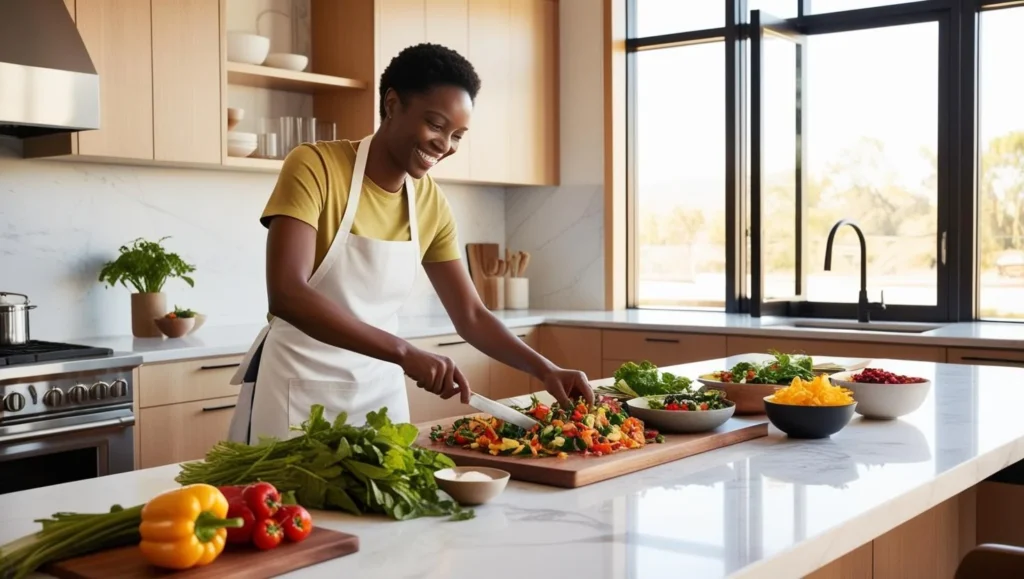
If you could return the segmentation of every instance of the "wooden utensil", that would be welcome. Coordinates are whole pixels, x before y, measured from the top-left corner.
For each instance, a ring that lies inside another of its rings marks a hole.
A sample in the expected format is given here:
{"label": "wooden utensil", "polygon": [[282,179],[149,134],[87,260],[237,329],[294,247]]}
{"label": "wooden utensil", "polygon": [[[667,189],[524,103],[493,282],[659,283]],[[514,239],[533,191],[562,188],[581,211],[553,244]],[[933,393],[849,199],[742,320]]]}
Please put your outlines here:
{"label": "wooden utensil", "polygon": [[[264,551],[251,547],[228,546],[215,561],[207,565],[173,573],[174,577],[193,579],[260,579],[274,577],[325,561],[359,551],[359,539],[355,536],[315,526],[310,535],[300,543],[283,543],[275,549]],[[168,577],[170,572],[156,568],[148,563],[137,546],[133,545],[99,552],[66,560],[44,567],[43,571],[61,579],[83,579],[146,578]]]}
{"label": "wooden utensil", "polygon": [[489,261],[498,259],[500,254],[498,244],[490,243],[466,243],[466,249],[469,273],[480,296],[483,297],[484,288],[483,290],[484,281],[488,274],[487,271]]}
{"label": "wooden utensil", "polygon": [[513,253],[511,257],[509,269],[509,277],[518,277],[518,273],[521,256],[521,252],[517,252]]}
{"label": "wooden utensil", "polygon": [[[510,472],[512,479],[565,488],[577,488],[663,464],[701,453],[768,435],[768,421],[764,418],[739,419],[733,418],[713,431],[694,434],[664,435],[664,443],[652,443],[640,449],[628,450],[601,457],[570,455],[565,461],[552,457],[529,460],[510,456],[495,456],[475,450],[444,446],[443,452],[459,466],[472,466],[498,468]],[[434,424],[450,425],[458,416],[419,426],[421,434],[417,444],[427,448],[439,448],[429,437],[429,427]]]}
{"label": "wooden utensil", "polygon": [[518,277],[524,277],[528,265],[530,260],[530,254],[527,252],[520,252],[521,259],[519,264],[518,273]]}

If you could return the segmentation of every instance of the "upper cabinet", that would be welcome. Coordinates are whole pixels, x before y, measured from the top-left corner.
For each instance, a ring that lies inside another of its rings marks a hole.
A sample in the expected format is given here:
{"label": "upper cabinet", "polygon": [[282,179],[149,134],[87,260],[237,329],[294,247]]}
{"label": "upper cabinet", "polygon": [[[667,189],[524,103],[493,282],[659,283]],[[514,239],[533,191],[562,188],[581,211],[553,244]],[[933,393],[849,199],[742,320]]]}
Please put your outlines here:
{"label": "upper cabinet", "polygon": [[[97,69],[101,85],[101,129],[25,140],[25,156],[277,171],[288,148],[304,140],[331,138],[319,131],[324,124],[335,129],[334,138],[357,139],[372,133],[379,124],[379,78],[392,58],[407,46],[429,41],[450,47],[471,60],[483,82],[468,132],[457,153],[437,166],[431,174],[439,180],[502,185],[549,185],[558,184],[558,41],[557,0],[309,0],[308,12],[288,14],[290,2],[234,0],[65,0]],[[237,31],[271,36],[271,52],[298,51],[309,56],[309,66],[300,71],[227,60],[228,32]],[[244,108],[243,121],[234,131],[276,133],[277,155],[229,156],[228,107]],[[316,120],[317,135],[304,131],[287,140],[280,116]]]}

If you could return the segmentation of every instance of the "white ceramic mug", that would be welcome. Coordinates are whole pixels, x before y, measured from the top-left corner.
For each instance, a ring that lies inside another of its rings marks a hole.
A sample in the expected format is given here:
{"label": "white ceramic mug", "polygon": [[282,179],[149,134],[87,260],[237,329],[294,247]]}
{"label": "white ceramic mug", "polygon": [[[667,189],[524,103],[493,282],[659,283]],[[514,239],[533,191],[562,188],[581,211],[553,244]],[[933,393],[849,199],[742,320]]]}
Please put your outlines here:
{"label": "white ceramic mug", "polygon": [[505,279],[505,308],[512,310],[521,310],[528,309],[529,297],[529,289],[528,278],[516,277],[509,277]]}

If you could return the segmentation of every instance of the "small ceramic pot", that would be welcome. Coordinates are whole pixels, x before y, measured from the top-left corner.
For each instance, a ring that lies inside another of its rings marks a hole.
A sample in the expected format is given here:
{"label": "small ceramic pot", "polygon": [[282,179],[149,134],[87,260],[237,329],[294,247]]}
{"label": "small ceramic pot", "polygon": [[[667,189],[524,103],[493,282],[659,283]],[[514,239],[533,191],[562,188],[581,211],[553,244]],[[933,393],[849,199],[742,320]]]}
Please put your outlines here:
{"label": "small ceramic pot", "polygon": [[193,328],[195,324],[195,318],[172,318],[163,317],[159,318],[155,318],[154,322],[159,329],[161,333],[169,338],[179,338],[189,333]]}
{"label": "small ceramic pot", "polygon": [[153,320],[167,314],[166,295],[160,291],[153,293],[131,293],[132,330],[133,336],[138,338],[157,337],[164,336]]}

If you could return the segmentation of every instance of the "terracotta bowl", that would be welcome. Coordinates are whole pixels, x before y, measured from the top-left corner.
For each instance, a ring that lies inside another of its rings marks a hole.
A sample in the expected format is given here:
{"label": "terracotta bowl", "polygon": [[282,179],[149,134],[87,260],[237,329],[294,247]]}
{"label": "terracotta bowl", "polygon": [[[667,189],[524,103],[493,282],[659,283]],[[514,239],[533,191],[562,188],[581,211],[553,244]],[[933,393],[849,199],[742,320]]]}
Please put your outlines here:
{"label": "terracotta bowl", "polygon": [[158,328],[163,334],[169,338],[179,338],[189,333],[193,328],[196,322],[195,318],[172,318],[161,317],[154,320]]}
{"label": "terracotta bowl", "polygon": [[735,415],[739,416],[748,415],[760,415],[766,413],[764,397],[772,395],[776,390],[784,387],[785,385],[736,383],[726,383],[701,377],[697,379],[707,388],[724,391],[728,400],[735,402]]}

